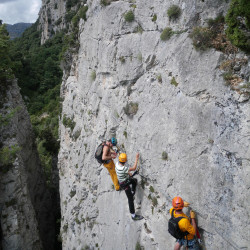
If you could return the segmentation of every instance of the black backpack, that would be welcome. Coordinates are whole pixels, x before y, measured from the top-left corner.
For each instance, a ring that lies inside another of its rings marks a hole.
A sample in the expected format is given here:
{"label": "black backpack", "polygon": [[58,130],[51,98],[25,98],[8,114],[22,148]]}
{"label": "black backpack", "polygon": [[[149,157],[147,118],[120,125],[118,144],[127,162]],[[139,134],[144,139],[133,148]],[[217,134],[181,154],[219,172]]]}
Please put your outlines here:
{"label": "black backpack", "polygon": [[178,223],[181,219],[185,218],[186,219],[185,217],[179,217],[175,218],[173,214],[175,210],[173,209],[171,213],[171,218],[169,219],[168,226],[168,231],[171,235],[177,239],[183,239],[190,233],[186,232],[182,232],[179,227]]}
{"label": "black backpack", "polygon": [[105,163],[105,162],[106,161],[102,160],[103,148],[106,144],[103,142],[97,147],[95,154],[95,157],[98,162],[98,163],[102,164]]}

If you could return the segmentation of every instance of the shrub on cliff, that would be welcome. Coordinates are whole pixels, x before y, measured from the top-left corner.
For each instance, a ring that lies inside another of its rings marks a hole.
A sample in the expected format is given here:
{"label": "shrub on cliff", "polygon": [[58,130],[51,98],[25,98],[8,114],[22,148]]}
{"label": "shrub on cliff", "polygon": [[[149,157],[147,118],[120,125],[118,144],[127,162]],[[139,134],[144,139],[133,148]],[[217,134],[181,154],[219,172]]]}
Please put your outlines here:
{"label": "shrub on cliff", "polygon": [[129,22],[133,22],[134,20],[134,15],[133,11],[129,10],[131,11],[126,12],[124,16],[125,20],[125,21]]}
{"label": "shrub on cliff", "polygon": [[88,8],[88,6],[82,6],[79,11],[79,17],[85,20],[86,21],[87,20],[86,15]]}
{"label": "shrub on cliff", "polygon": [[235,53],[238,49],[234,46],[232,44],[227,37],[224,31],[225,21],[225,20],[224,16],[220,15],[213,19],[208,19],[207,22],[208,26],[206,27],[195,27],[191,33],[190,36],[192,38],[194,47],[198,50],[204,50],[211,47],[215,48],[215,49],[223,52],[229,54]]}
{"label": "shrub on cliff", "polygon": [[103,7],[104,6],[110,5],[111,1],[112,0],[101,0],[100,3]]}
{"label": "shrub on cliff", "polygon": [[133,116],[137,113],[138,109],[138,103],[135,103],[131,102],[127,104],[123,109],[125,114],[129,116]]}
{"label": "shrub on cliff", "polygon": [[167,14],[169,18],[169,20],[174,20],[178,18],[181,14],[181,10],[179,6],[175,5],[173,5],[169,7],[167,11]]}
{"label": "shrub on cliff", "polygon": [[161,40],[165,41],[171,38],[171,37],[174,33],[173,34],[172,28],[168,27],[164,29],[160,36]]}
{"label": "shrub on cliff", "polygon": [[248,0],[233,0],[231,3],[230,7],[226,16],[226,23],[228,27],[226,30],[226,33],[231,42],[236,46],[245,51],[249,53],[250,53],[250,31],[249,33],[250,25],[250,1]]}
{"label": "shrub on cliff", "polygon": [[195,27],[190,35],[190,37],[193,41],[193,44],[196,49],[204,50],[210,47],[211,47],[211,42],[212,32],[209,28],[205,27]]}
{"label": "shrub on cliff", "polygon": [[72,10],[71,10],[65,14],[65,19],[67,23],[71,22],[72,18],[76,15],[76,12]]}
{"label": "shrub on cliff", "polygon": [[73,119],[68,117],[65,115],[63,117],[63,121],[62,122],[65,127],[70,128],[71,131],[73,131],[76,124]]}
{"label": "shrub on cliff", "polygon": [[67,0],[66,3],[66,9],[69,10],[73,7],[78,3],[78,0]]}
{"label": "shrub on cliff", "polygon": [[0,172],[6,173],[12,165],[14,163],[16,156],[17,158],[17,154],[20,150],[20,147],[18,145],[14,145],[9,147],[6,146],[1,148],[0,151]]}

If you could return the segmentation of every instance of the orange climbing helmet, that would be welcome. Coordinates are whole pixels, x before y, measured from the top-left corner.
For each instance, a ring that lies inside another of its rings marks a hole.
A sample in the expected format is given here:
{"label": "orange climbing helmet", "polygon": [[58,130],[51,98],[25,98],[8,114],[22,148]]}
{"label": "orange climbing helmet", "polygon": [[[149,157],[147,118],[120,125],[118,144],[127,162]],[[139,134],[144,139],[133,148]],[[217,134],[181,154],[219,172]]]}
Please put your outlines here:
{"label": "orange climbing helmet", "polygon": [[121,153],[119,157],[119,162],[125,163],[127,161],[127,157],[126,153]]}
{"label": "orange climbing helmet", "polygon": [[176,210],[182,210],[184,206],[184,202],[181,197],[174,197],[172,201],[173,208]]}

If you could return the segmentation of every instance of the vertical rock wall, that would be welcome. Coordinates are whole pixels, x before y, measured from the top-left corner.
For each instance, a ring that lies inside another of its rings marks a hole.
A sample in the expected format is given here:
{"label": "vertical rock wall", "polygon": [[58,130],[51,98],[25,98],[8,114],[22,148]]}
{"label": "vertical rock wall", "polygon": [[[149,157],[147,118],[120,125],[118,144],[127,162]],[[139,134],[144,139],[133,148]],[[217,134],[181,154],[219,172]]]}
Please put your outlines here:
{"label": "vertical rock wall", "polygon": [[64,20],[66,10],[65,5],[65,1],[63,0],[54,0],[46,1],[48,0],[43,0],[42,2],[42,6],[39,13],[39,23],[42,30],[41,44],[44,44],[46,40],[47,40],[56,32],[61,30],[66,27],[65,18]]}
{"label": "vertical rock wall", "polygon": [[[205,25],[207,19],[226,13],[229,4],[224,1],[145,1],[116,1],[107,6],[101,6],[100,1],[88,1],[87,22],[80,21],[80,49],[71,68],[70,76],[65,75],[62,86],[63,110],[60,130],[61,144],[59,159],[63,249],[80,249],[87,247],[94,249],[134,249],[137,243],[147,249],[172,249],[175,240],[167,233],[168,212],[173,197],[178,195],[188,202],[197,213],[198,222],[206,249],[248,249],[249,236],[249,166],[250,116],[249,93],[232,90],[225,84],[220,67],[223,62],[236,59],[245,61],[238,70],[245,82],[249,82],[249,57],[241,53],[227,55],[212,49],[201,52],[194,50],[189,34],[195,25]],[[131,221],[125,192],[115,192],[110,178],[106,169],[95,161],[94,152],[101,139],[108,138],[114,132],[123,151],[127,153],[129,164],[133,164],[136,152],[141,154],[141,172],[145,178],[137,177],[140,182],[135,200],[136,210],[146,218],[139,222]],[[180,18],[174,22],[168,19],[167,10],[172,4],[176,4],[183,10]],[[165,27],[170,27],[177,32],[167,41],[162,41],[159,36]],[[130,10],[134,11],[135,19],[132,23],[124,21],[124,14]],[[154,14],[158,18],[153,21]]]}
{"label": "vertical rock wall", "polygon": [[47,190],[36,148],[33,134],[29,116],[19,91],[16,81],[12,81],[6,93],[1,93],[1,103],[4,103],[1,107],[1,115],[5,117],[9,113],[15,109],[13,116],[6,125],[1,124],[1,137],[0,135],[1,146],[8,147],[14,146],[18,148],[13,164],[6,166],[1,165],[0,186],[1,193],[0,198],[0,218],[2,234],[1,237],[2,250],[27,249],[53,249],[54,239],[55,235],[53,226],[54,220],[52,212],[51,199]]}

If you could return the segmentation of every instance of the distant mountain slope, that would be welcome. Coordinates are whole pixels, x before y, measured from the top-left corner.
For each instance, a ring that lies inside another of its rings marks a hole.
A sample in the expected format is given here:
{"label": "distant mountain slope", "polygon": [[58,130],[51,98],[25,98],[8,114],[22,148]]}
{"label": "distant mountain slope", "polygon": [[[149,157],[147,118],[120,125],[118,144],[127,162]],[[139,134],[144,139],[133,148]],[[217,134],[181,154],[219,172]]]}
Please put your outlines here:
{"label": "distant mountain slope", "polygon": [[31,23],[17,23],[13,25],[9,24],[6,24],[6,27],[10,35],[10,38],[11,40],[15,38],[20,37],[25,30],[33,24]]}

